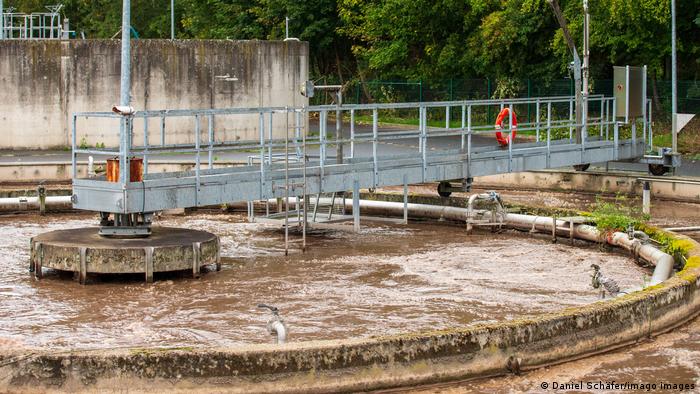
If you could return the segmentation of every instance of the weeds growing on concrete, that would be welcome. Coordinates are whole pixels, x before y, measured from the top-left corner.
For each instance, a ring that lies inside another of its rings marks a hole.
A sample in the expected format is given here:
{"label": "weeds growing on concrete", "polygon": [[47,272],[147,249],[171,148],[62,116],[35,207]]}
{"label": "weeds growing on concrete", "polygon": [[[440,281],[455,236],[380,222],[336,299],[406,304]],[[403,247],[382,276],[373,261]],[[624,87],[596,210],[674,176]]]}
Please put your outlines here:
{"label": "weeds growing on concrete", "polygon": [[643,213],[639,207],[632,206],[626,202],[629,200],[623,195],[617,195],[614,201],[608,201],[597,195],[592,216],[599,230],[604,233],[608,232],[625,231],[631,226],[636,228],[643,224],[650,219],[649,215]]}

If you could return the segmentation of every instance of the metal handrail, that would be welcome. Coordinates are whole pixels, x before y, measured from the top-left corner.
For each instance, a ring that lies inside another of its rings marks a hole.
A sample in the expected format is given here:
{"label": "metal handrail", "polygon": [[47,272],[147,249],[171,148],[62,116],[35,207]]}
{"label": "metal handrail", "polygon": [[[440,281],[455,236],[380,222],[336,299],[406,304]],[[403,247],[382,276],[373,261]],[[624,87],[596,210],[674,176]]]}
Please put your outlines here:
{"label": "metal handrail", "polygon": [[[498,132],[489,124],[475,124],[472,110],[496,106],[512,108],[525,104],[536,105],[537,117],[535,121],[518,124],[517,132],[536,132],[536,142],[522,147],[512,142],[498,154],[508,154],[510,171],[514,153],[521,154],[519,150],[546,149],[548,164],[554,141],[563,140],[573,144],[573,130],[580,128],[586,131],[580,145],[582,157],[586,150],[587,142],[586,134],[599,136],[596,145],[605,140],[614,147],[615,157],[622,142],[619,137],[620,122],[616,119],[615,98],[593,95],[586,98],[590,106],[600,105],[600,115],[577,124],[571,113],[554,118],[553,106],[569,103],[571,109],[574,97],[566,96],[497,100],[475,100],[440,102],[294,107],[232,108],[221,109],[140,111],[128,116],[107,112],[78,112],[73,115],[72,151],[73,177],[77,178],[77,155],[116,156],[126,163],[133,154],[143,155],[145,173],[148,173],[148,156],[167,154],[194,154],[196,162],[194,172],[199,186],[202,165],[207,164],[209,169],[213,168],[213,154],[217,152],[251,152],[249,166],[258,168],[263,181],[279,157],[280,150],[292,148],[306,152],[306,147],[318,147],[319,157],[314,160],[322,176],[329,163],[328,148],[350,144],[350,158],[354,158],[356,145],[367,144],[371,146],[371,154],[362,158],[374,167],[375,179],[378,174],[380,160],[391,160],[377,151],[379,143],[403,140],[417,141],[417,147],[413,144],[405,146],[407,150],[418,150],[424,172],[431,158],[449,150],[430,151],[430,139],[452,136],[460,137],[459,146],[452,147],[465,155],[465,160],[470,166],[473,149],[472,136]],[[129,135],[120,137],[120,149],[78,148],[77,143],[77,122],[83,118],[112,118],[128,124]],[[216,131],[213,125],[216,115],[251,115],[259,117],[256,139],[216,141]],[[291,114],[308,119],[309,115],[316,113],[319,119],[319,136],[295,135],[294,140],[275,138],[271,124],[273,114]],[[379,132],[379,110],[412,109],[418,110],[419,125],[408,125],[406,130]],[[166,117],[190,117],[195,119],[195,141],[190,143],[166,144]],[[350,115],[350,137],[337,135],[328,139],[328,113],[336,113],[342,117]],[[372,131],[355,133],[355,115],[357,111],[372,111]],[[428,125],[428,109],[446,108],[445,127],[432,127]],[[160,119],[160,139],[155,143],[149,142],[148,119]],[[133,125],[135,119],[143,119],[143,145],[133,144]],[[449,117],[450,109],[461,109],[462,117],[458,127],[453,127]],[[643,141],[651,132],[650,119],[651,111],[647,111],[649,115],[643,119]],[[510,133],[515,130],[511,114],[499,132]],[[563,138],[552,138],[553,131],[569,129]],[[208,132],[202,130],[201,119],[208,119]],[[207,153],[208,159],[202,160],[201,155]],[[636,129],[631,140],[636,140]],[[290,162],[282,156],[287,166]]]}

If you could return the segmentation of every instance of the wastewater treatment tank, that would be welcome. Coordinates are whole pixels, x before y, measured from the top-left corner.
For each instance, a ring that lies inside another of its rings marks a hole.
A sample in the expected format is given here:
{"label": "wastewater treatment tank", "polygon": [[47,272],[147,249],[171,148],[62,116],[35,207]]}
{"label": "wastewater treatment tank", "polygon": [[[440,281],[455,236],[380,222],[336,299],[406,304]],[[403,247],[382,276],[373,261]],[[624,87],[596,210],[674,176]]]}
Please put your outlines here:
{"label": "wastewater treatment tank", "polygon": [[[186,228],[202,234],[216,233],[219,242],[221,271],[217,273],[215,252],[202,253],[202,277],[194,279],[189,265],[176,272],[156,273],[154,284],[144,283],[142,273],[127,275],[90,275],[86,287],[71,280],[74,269],[60,270],[44,267],[41,281],[26,274],[30,254],[25,240],[49,238],[60,229],[83,228],[95,222],[92,215],[70,215],[49,218],[25,215],[0,218],[0,229],[8,240],[2,247],[0,262],[5,273],[0,280],[5,300],[0,307],[0,345],[24,349],[101,349],[147,347],[218,347],[272,342],[264,326],[270,315],[256,307],[260,302],[277,306],[289,329],[289,342],[331,339],[342,340],[456,327],[470,324],[513,320],[525,316],[589,304],[599,300],[600,294],[591,288],[591,264],[597,264],[623,288],[642,286],[651,271],[636,264],[633,258],[619,252],[601,251],[598,245],[580,242],[573,246],[513,231],[465,233],[463,226],[446,223],[378,224],[364,226],[361,233],[313,230],[309,235],[307,252],[284,256],[284,234],[278,226],[247,223],[245,216],[234,214],[200,214],[184,217],[163,217],[154,228],[154,236],[169,228]],[[90,247],[99,250],[99,238]],[[118,241],[137,244],[144,240]]]}

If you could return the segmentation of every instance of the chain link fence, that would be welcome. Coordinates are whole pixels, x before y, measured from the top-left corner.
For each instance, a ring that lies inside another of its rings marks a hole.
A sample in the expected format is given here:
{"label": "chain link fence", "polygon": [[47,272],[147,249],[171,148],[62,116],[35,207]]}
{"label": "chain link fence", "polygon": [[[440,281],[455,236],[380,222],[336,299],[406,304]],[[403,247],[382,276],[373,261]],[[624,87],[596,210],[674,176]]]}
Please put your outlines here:
{"label": "chain link fence", "polygon": [[[499,85],[497,80],[487,78],[485,79],[452,79],[429,81],[424,80],[412,81],[384,81],[374,80],[362,82],[356,80],[344,83],[344,103],[357,104],[377,102],[414,102],[467,100],[503,97],[525,97],[574,96],[574,79],[539,81],[529,79],[512,81]],[[678,81],[678,109],[680,113],[700,113],[700,81]],[[657,81],[655,87],[651,79],[648,84],[648,97],[653,99],[654,112],[662,116],[670,113],[671,103],[671,81]],[[591,84],[591,94],[613,95],[613,80],[593,80]],[[311,104],[328,104],[333,101],[329,94],[321,93],[312,100]],[[321,78],[316,81],[317,84],[340,84],[336,78]],[[534,116],[532,108],[527,108],[527,118]],[[506,90],[501,87],[507,85]],[[497,90],[500,85],[502,91]]]}

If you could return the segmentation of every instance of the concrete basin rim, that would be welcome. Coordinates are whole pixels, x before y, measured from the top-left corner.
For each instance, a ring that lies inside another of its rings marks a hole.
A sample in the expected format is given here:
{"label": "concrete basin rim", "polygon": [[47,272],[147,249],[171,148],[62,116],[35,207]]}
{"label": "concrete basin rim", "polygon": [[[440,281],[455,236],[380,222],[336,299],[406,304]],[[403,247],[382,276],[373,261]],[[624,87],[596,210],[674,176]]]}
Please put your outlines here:
{"label": "concrete basin rim", "polygon": [[[283,352],[289,352],[315,350],[321,351],[338,350],[343,348],[366,345],[378,345],[398,341],[422,339],[428,340],[440,337],[478,333],[486,333],[503,329],[523,329],[536,324],[568,318],[582,317],[587,315],[604,314],[626,304],[631,304],[658,296],[690,285],[700,280],[700,267],[687,267],[658,285],[621,296],[574,307],[570,307],[555,311],[523,316],[517,319],[486,323],[471,323],[461,327],[457,326],[438,330],[427,330],[357,338],[318,340],[291,342],[282,345],[254,343],[230,347],[180,346],[176,347],[128,347],[113,349],[88,349],[50,350],[26,348],[19,352],[24,354],[26,350],[32,350],[34,355],[57,356],[70,354],[71,356],[86,355],[98,353],[104,356],[113,356],[124,357],[142,352],[165,353],[172,352],[198,354],[198,355],[219,353],[240,354],[248,353],[261,355],[265,353],[276,354]],[[700,259],[700,243],[683,235],[670,232],[665,232],[677,238],[689,240],[694,246],[688,257]],[[15,351],[9,351],[5,355],[15,353]],[[4,355],[0,353],[0,359]]]}

